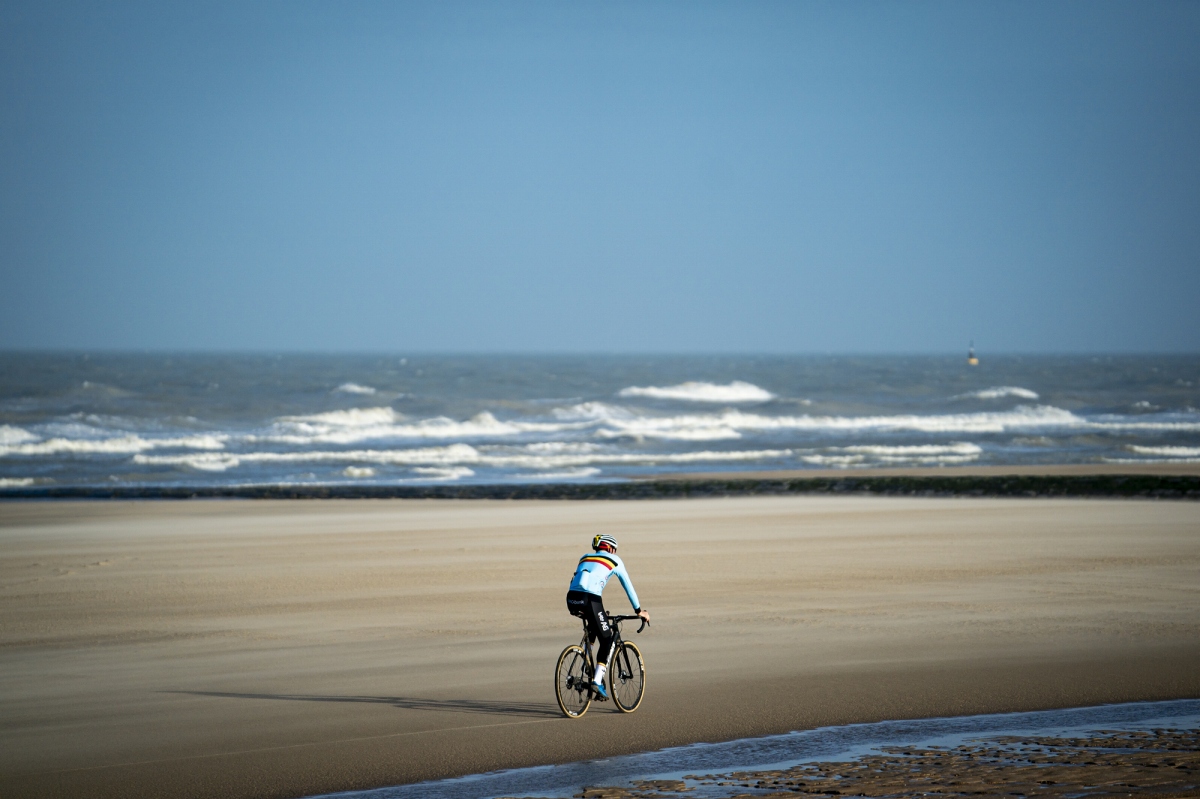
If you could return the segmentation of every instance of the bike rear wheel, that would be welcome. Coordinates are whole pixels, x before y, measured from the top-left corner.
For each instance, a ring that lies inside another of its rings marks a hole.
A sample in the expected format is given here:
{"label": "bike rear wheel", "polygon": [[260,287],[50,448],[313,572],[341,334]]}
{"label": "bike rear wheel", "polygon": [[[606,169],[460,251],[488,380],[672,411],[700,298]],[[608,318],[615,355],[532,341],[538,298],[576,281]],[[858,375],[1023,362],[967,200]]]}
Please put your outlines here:
{"label": "bike rear wheel", "polygon": [[617,708],[626,713],[634,712],[639,706],[644,696],[645,680],[645,669],[641,654],[635,645],[629,642],[623,642],[615,654],[608,672],[610,692]]}
{"label": "bike rear wheel", "polygon": [[570,718],[578,718],[588,710],[592,700],[590,686],[592,671],[590,659],[582,647],[578,645],[565,647],[558,660],[555,675],[555,688],[556,698],[563,713]]}

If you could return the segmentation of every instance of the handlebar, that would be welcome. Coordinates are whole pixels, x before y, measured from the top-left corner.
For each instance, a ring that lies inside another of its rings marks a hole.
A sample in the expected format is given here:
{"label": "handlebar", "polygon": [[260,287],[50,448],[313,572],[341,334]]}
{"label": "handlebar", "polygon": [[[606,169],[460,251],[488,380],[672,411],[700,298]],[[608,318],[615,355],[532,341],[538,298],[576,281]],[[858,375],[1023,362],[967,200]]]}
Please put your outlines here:
{"label": "handlebar", "polygon": [[649,621],[637,615],[625,615],[619,616],[609,615],[609,621],[618,622],[629,620],[640,619],[642,623],[641,624],[636,632],[641,633],[645,627],[649,625]]}

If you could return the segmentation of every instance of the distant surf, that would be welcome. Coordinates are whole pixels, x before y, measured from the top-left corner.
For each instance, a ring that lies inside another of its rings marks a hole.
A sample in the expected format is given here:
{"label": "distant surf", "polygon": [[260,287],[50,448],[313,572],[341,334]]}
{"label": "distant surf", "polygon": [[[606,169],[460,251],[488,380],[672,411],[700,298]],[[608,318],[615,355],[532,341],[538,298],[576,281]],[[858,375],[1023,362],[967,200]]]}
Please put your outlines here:
{"label": "distant surf", "polygon": [[[0,491],[35,486],[378,485],[607,481],[691,471],[842,469],[899,466],[1107,463],[1191,463],[1200,458],[1200,358],[1042,359],[996,357],[968,370],[954,359],[718,358],[537,358],[270,356],[27,356],[0,354]],[[1009,403],[975,408],[963,401]]]}
{"label": "distant surf", "polygon": [[376,394],[376,389],[372,387],[359,384],[352,382],[345,382],[333,390],[336,392],[348,394],[371,395]]}
{"label": "distant surf", "polygon": [[979,399],[986,400],[1010,397],[1033,400],[1039,399],[1039,394],[1029,389],[1012,386],[1002,386],[989,388],[958,395],[952,399]]}
{"label": "distant surf", "polygon": [[644,387],[633,386],[622,389],[618,394],[623,397],[643,397],[658,399],[714,403],[739,403],[768,401],[774,398],[774,394],[755,385],[741,381],[734,381],[726,385],[722,385],[697,381],[690,381],[678,385],[663,387],[650,386]]}

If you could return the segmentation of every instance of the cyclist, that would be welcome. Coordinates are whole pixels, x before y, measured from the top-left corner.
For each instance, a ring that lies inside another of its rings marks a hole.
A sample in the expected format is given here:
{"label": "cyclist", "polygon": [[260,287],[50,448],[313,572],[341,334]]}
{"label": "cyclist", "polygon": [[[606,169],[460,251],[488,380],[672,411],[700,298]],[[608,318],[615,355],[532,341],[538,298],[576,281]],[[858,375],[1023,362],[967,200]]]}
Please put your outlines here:
{"label": "cyclist", "polygon": [[581,558],[573,577],[566,599],[570,613],[585,620],[590,640],[599,640],[600,644],[596,659],[597,664],[592,683],[592,690],[603,699],[609,698],[603,681],[614,640],[614,635],[602,602],[602,593],[609,578],[615,574],[621,583],[637,615],[649,623],[649,612],[641,607],[630,577],[621,559],[616,555],[617,541],[610,535],[596,535],[592,541],[593,553]]}

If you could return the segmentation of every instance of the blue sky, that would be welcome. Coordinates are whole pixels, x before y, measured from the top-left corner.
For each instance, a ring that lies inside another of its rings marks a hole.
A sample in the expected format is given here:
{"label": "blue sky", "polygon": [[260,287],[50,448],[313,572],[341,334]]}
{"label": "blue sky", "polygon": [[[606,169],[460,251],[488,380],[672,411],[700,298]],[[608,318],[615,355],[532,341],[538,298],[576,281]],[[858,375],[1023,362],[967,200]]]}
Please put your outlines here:
{"label": "blue sky", "polygon": [[0,348],[573,352],[959,352],[972,337],[981,351],[1200,351],[1200,4],[1140,2],[290,3],[0,3]]}

